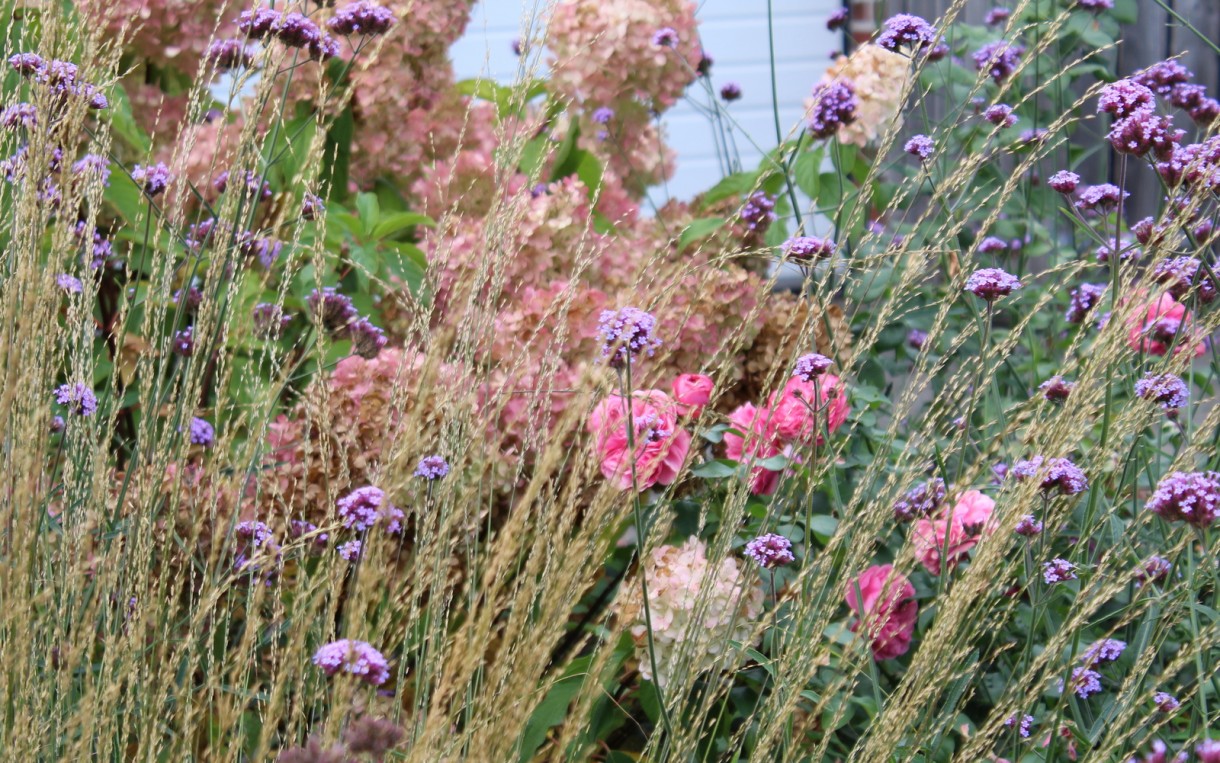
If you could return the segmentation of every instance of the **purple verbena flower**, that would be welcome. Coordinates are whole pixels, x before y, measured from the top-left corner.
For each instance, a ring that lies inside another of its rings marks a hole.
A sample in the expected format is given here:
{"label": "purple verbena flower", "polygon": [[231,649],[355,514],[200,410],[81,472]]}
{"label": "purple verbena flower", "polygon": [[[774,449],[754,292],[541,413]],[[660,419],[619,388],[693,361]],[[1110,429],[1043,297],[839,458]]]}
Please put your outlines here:
{"label": "purple verbena flower", "polygon": [[769,569],[790,564],[795,561],[795,557],[791,550],[793,545],[787,537],[773,533],[767,533],[753,539],[746,544],[744,554],[764,569]]}
{"label": "purple verbena flower", "polygon": [[850,13],[848,8],[844,7],[840,7],[833,12],[827,19],[826,26],[829,31],[835,31],[847,27],[850,20]]}
{"label": "purple verbena flower", "polygon": [[1011,107],[1005,104],[996,104],[987,108],[983,113],[983,118],[991,124],[1001,127],[1010,127],[1016,124],[1018,120]]}
{"label": "purple verbena flower", "polygon": [[1057,172],[1048,179],[1048,186],[1054,190],[1065,195],[1073,193],[1077,188],[1081,179],[1079,175],[1073,172],[1064,170]]}
{"label": "purple verbena flower", "polygon": [[414,475],[430,481],[434,481],[442,478],[448,475],[450,467],[447,461],[441,455],[431,455],[421,458],[414,473]]}
{"label": "purple verbena flower", "polygon": [[1131,195],[1111,184],[1100,184],[1085,188],[1080,194],[1080,198],[1076,203],[1076,207],[1085,211],[1099,210],[1106,211],[1117,208],[1121,201]]}
{"label": "purple verbena flower", "polygon": [[329,677],[341,672],[349,674],[368,684],[381,685],[389,678],[389,665],[383,655],[366,642],[343,639],[322,646],[311,659]]}
{"label": "purple verbena flower", "polygon": [[149,166],[136,165],[131,173],[133,181],[142,186],[145,193],[151,197],[155,197],[164,192],[174,177],[167,166],[163,162],[159,162],[155,165]]}
{"label": "purple verbena flower", "polygon": [[173,353],[182,357],[192,357],[195,346],[195,341],[193,331],[193,326],[188,326],[183,329],[176,331],[173,335],[171,343],[171,349]]}
{"label": "purple verbena flower", "polygon": [[1023,738],[1028,738],[1031,734],[1032,725],[1035,721],[1034,717],[1026,714],[1022,716],[1018,727],[1017,719],[1016,715],[1010,716],[1005,720],[1004,725],[1009,728],[1019,727],[1019,735]]}
{"label": "purple verbena flower", "polygon": [[1160,404],[1166,411],[1174,411],[1183,407],[1187,404],[1189,396],[1189,388],[1183,380],[1177,376],[1167,373],[1160,374],[1149,372],[1136,382],[1134,388],[1137,397]]}
{"label": "purple verbena flower", "polygon": [[1072,670],[1071,678],[1069,685],[1072,691],[1081,699],[1085,699],[1102,691],[1101,676],[1098,672],[1086,667],[1077,667]]}
{"label": "purple verbena flower", "polygon": [[721,88],[719,92],[721,99],[727,103],[735,102],[742,97],[742,89],[740,85],[735,82],[727,82]]}
{"label": "purple verbena flower", "polygon": [[1084,322],[1088,314],[1099,302],[1106,288],[1105,284],[1097,284],[1085,283],[1071,291],[1069,307],[1065,313],[1065,319],[1072,324],[1079,324]]}
{"label": "purple verbena flower", "polygon": [[1081,8],[1094,13],[1100,13],[1100,12],[1113,9],[1113,0],[1076,0],[1076,4]]}
{"label": "purple verbena flower", "polygon": [[355,539],[342,544],[336,549],[341,558],[350,563],[354,563],[360,559],[363,549],[363,544],[361,540]]}
{"label": "purple verbena flower", "polygon": [[1076,579],[1076,566],[1070,562],[1061,558],[1056,558],[1051,561],[1043,563],[1043,579],[1046,584],[1051,585]]}
{"label": "purple verbena flower", "polygon": [[675,48],[679,42],[679,37],[676,31],[670,27],[663,27],[654,33],[651,42],[654,47],[660,47]]}
{"label": "purple verbena flower", "polygon": [[67,273],[61,273],[56,276],[56,285],[65,292],[71,294],[79,294],[83,293],[83,285],[79,279]]}
{"label": "purple verbena flower", "polygon": [[1155,106],[1155,97],[1152,91],[1143,85],[1131,79],[1121,79],[1102,88],[1099,96],[1098,107],[1098,112],[1111,114],[1118,120],[1140,112],[1152,111]]}
{"label": "purple verbena flower", "polygon": [[1159,712],[1168,714],[1176,711],[1180,706],[1179,700],[1166,692],[1160,691],[1153,694],[1153,701],[1156,705]]}
{"label": "purple verbena flower", "polygon": [[933,28],[926,20],[918,16],[904,13],[894,15],[885,21],[883,30],[876,40],[876,44],[887,50],[897,52],[903,48],[921,49],[930,47],[936,40],[936,34]]}
{"label": "purple verbena flower", "polygon": [[1054,403],[1062,403],[1068,399],[1076,383],[1065,380],[1062,376],[1056,375],[1045,381],[1039,386],[1039,390],[1045,399]]}
{"label": "purple verbena flower", "polygon": [[1004,7],[994,7],[988,11],[983,22],[989,26],[994,26],[1002,24],[1010,18],[1011,14],[1011,9]]}
{"label": "purple verbena flower", "polygon": [[1108,638],[1092,643],[1085,651],[1082,657],[1082,664],[1089,667],[1106,662],[1113,662],[1118,660],[1126,648],[1126,642],[1120,640]]}
{"label": "purple verbena flower", "polygon": [[320,289],[315,289],[307,296],[306,303],[310,313],[315,319],[319,321],[323,328],[332,333],[341,331],[358,318],[358,314],[349,297],[338,293],[334,287],[325,287]]}
{"label": "purple verbena flower", "polygon": [[1143,157],[1151,153],[1161,160],[1165,160],[1171,157],[1177,144],[1181,141],[1185,134],[1183,130],[1174,129],[1172,120],[1168,117],[1158,115],[1151,111],[1138,111],[1133,114],[1114,122],[1106,138],[1116,152]]}
{"label": "purple verbena flower", "polygon": [[925,163],[932,157],[935,152],[935,145],[933,140],[929,137],[925,135],[916,135],[906,142],[904,146],[904,151],[909,154],[918,158]]}
{"label": "purple verbena flower", "polygon": [[928,337],[927,332],[917,329],[913,329],[908,332],[906,339],[907,346],[917,351],[921,350],[927,341]]}
{"label": "purple verbena flower", "polygon": [[1176,86],[1188,83],[1194,76],[1192,72],[1176,60],[1171,59],[1158,62],[1136,73],[1130,80],[1147,88],[1156,94],[1163,96],[1170,95]]}
{"label": "purple verbena flower", "polygon": [[22,102],[6,107],[0,114],[0,124],[9,129],[20,127],[30,130],[38,125],[38,116],[37,109],[31,104]]}
{"label": "purple verbena flower", "polygon": [[1015,72],[1025,51],[1024,47],[1020,45],[1003,41],[996,41],[985,44],[972,55],[976,68],[980,71],[986,71],[996,83],[1000,83]]}
{"label": "purple verbena flower", "polygon": [[1009,295],[1022,287],[1022,283],[1014,276],[999,268],[983,268],[970,275],[963,289],[989,302],[993,302],[1001,297]]}
{"label": "purple verbena flower", "polygon": [[1167,580],[1172,569],[1172,562],[1162,557],[1154,555],[1150,557],[1135,573],[1137,587],[1141,587],[1145,584],[1150,583],[1160,584]]}
{"label": "purple verbena flower", "polygon": [[338,10],[332,18],[327,21],[327,25],[331,32],[345,36],[359,35],[364,36],[376,36],[384,34],[398,21],[392,10],[365,0],[358,0]]}
{"label": "purple verbena flower", "polygon": [[1043,531],[1044,527],[1042,522],[1032,515],[1025,515],[1018,521],[1014,531],[1018,534],[1027,537],[1032,537],[1038,535]]}
{"label": "purple verbena flower", "polygon": [[933,478],[910,489],[892,508],[896,520],[900,522],[909,522],[918,518],[928,517],[936,513],[946,497],[946,486],[942,478]]}
{"label": "purple verbena flower", "polygon": [[815,378],[824,374],[829,370],[833,363],[832,359],[817,353],[809,353],[798,358],[794,366],[793,377],[806,382],[813,382]]}
{"label": "purple verbena flower", "polygon": [[615,110],[609,107],[603,106],[595,109],[591,117],[594,123],[602,125],[606,125],[614,119],[615,115]]}
{"label": "purple verbena flower", "polygon": [[837,247],[832,239],[813,236],[797,236],[790,239],[784,243],[783,248],[788,258],[799,263],[806,263],[821,259],[831,258],[837,252]]}
{"label": "purple verbena flower", "polygon": [[994,236],[987,236],[979,244],[978,251],[985,254],[994,254],[1008,250],[1008,244],[1004,240]]}
{"label": "purple verbena flower", "polygon": [[257,55],[257,49],[250,45],[243,39],[218,39],[211,42],[206,51],[203,60],[218,71],[228,71],[241,68],[253,68]]}
{"label": "purple verbena flower", "polygon": [[319,196],[306,192],[303,197],[300,214],[302,218],[307,221],[312,221],[325,211],[325,206],[323,200]]}
{"label": "purple verbena flower", "polygon": [[56,402],[67,407],[70,413],[80,416],[91,416],[98,410],[97,398],[90,387],[81,382],[62,385],[55,390],[54,394]]}
{"label": "purple verbena flower", "polygon": [[405,515],[400,509],[390,503],[382,490],[372,486],[366,486],[356,489],[336,502],[338,513],[344,526],[362,533],[381,523],[387,533],[396,534],[400,532]]}
{"label": "purple verbena flower", "polygon": [[601,356],[608,359],[611,367],[617,369],[625,367],[642,353],[651,357],[662,341],[654,335],[657,320],[651,314],[634,307],[626,307],[616,311],[608,310],[602,312],[599,322],[598,331],[603,344]]}
{"label": "purple verbena flower", "polygon": [[832,83],[820,83],[814,87],[810,101],[812,106],[809,112],[809,119],[807,127],[812,136],[817,139],[826,139],[836,134],[841,127],[848,125],[855,121],[858,103],[854,87],[845,81]]}
{"label": "purple verbena flower", "polygon": [[361,318],[348,325],[347,334],[351,339],[353,353],[363,358],[371,360],[377,357],[388,342],[385,332],[370,322],[367,318]]}
{"label": "purple verbena flower", "polygon": [[104,156],[89,153],[83,156],[72,165],[72,173],[77,176],[93,176],[99,179],[103,186],[108,187],[110,174],[109,159]]}
{"label": "purple verbena flower", "polygon": [[189,441],[193,444],[202,446],[206,448],[212,447],[215,441],[215,431],[212,425],[203,418],[193,417],[189,426]]}
{"label": "purple verbena flower", "polygon": [[283,309],[280,305],[273,303],[259,303],[253,310],[254,333],[257,338],[274,340],[279,338],[292,319],[284,313]]}
{"label": "purple verbena flower", "polygon": [[1160,480],[1153,494],[1146,503],[1146,508],[1168,521],[1182,521],[1205,530],[1220,518],[1220,472],[1184,472],[1178,471],[1170,474]]}
{"label": "purple verbena flower", "polygon": [[740,212],[741,219],[746,225],[749,230],[761,233],[765,232],[776,218],[774,210],[775,202],[773,197],[761,191],[756,191],[747,198]]}
{"label": "purple verbena flower", "polygon": [[1183,301],[1193,288],[1200,303],[1208,304],[1215,300],[1217,295],[1217,286],[1207,274],[1202,262],[1195,257],[1183,256],[1160,261],[1153,269],[1152,276],[1155,281],[1166,286],[1168,291],[1176,300]]}

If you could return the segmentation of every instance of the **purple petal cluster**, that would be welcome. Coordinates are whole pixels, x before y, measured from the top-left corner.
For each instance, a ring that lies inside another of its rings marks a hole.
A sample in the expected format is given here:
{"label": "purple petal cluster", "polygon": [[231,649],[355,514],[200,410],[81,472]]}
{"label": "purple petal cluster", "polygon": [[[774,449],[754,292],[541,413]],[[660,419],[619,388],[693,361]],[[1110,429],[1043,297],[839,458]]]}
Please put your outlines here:
{"label": "purple petal cluster", "polygon": [[909,154],[918,158],[924,162],[928,161],[935,153],[935,145],[933,141],[930,137],[921,134],[913,137],[907,141],[904,147],[904,151]]}
{"label": "purple petal cluster", "polygon": [[280,305],[273,303],[260,303],[253,308],[253,323],[255,336],[262,339],[278,339],[292,320],[291,316],[286,315]]}
{"label": "purple petal cluster", "polygon": [[1008,250],[1008,243],[999,237],[989,236],[983,239],[979,244],[978,251],[985,254],[996,254]]}
{"label": "purple petal cluster", "polygon": [[228,71],[241,68],[253,68],[257,55],[257,49],[250,45],[243,39],[218,39],[211,42],[204,55],[204,61],[219,71]]}
{"label": "purple petal cluster", "polygon": [[354,539],[341,544],[337,549],[339,556],[349,563],[354,563],[360,559],[363,549],[363,542],[358,539]]}
{"label": "purple petal cluster", "polygon": [[821,83],[814,87],[810,101],[811,107],[809,114],[808,131],[817,139],[825,139],[835,135],[839,128],[855,121],[858,102],[854,87],[845,81],[844,82]]}
{"label": "purple petal cluster", "polygon": [[326,330],[333,333],[341,331],[358,318],[358,313],[349,297],[340,293],[333,287],[324,287],[320,289],[315,289],[306,297],[306,303],[310,313],[321,325]]}
{"label": "purple petal cluster", "polygon": [[1112,184],[1100,184],[1085,188],[1080,194],[1079,199],[1076,203],[1076,207],[1084,211],[1107,211],[1117,208],[1121,201],[1131,195]]}
{"label": "purple petal cluster", "polygon": [[655,32],[651,40],[653,47],[659,47],[676,48],[679,42],[679,37],[677,31],[670,27],[663,27]]}
{"label": "purple petal cluster", "polygon": [[1049,401],[1055,403],[1062,403],[1068,399],[1076,383],[1065,380],[1062,376],[1056,375],[1045,381],[1039,386],[1039,390],[1044,398]]}
{"label": "purple petal cluster", "polygon": [[996,104],[987,108],[983,113],[983,118],[991,124],[1002,127],[1010,127],[1016,124],[1018,120],[1011,106],[1004,104]]}
{"label": "purple petal cluster", "polygon": [[1186,472],[1176,471],[1163,478],[1146,504],[1147,509],[1169,521],[1180,521],[1205,529],[1220,519],[1220,473],[1210,471],[1204,472]]}
{"label": "purple petal cluster", "polygon": [[1011,716],[1005,720],[1004,725],[1009,728],[1018,727],[1019,733],[1022,738],[1026,738],[1030,737],[1033,723],[1035,722],[1035,718],[1031,715],[1023,715],[1018,726],[1016,715]]}
{"label": "purple petal cluster", "polygon": [[389,534],[398,534],[402,528],[401,522],[406,517],[401,510],[389,502],[384,492],[375,486],[365,486],[356,489],[337,501],[337,509],[344,526],[360,532],[367,531],[380,522],[384,527]]}
{"label": "purple petal cluster", "polygon": [[434,481],[442,478],[448,475],[450,467],[446,459],[439,455],[429,455],[420,459],[414,472],[414,476],[421,477],[430,481]]}
{"label": "purple petal cluster", "polygon": [[1147,88],[1157,95],[1166,96],[1171,94],[1176,87],[1190,82],[1194,76],[1191,71],[1176,60],[1171,59],[1158,62],[1144,69],[1132,76],[1130,80]]}
{"label": "purple petal cluster", "polygon": [[171,349],[173,353],[182,357],[192,357],[195,347],[195,340],[193,332],[193,326],[188,326],[183,329],[176,331],[173,335],[171,341]]}
{"label": "purple petal cluster", "polygon": [[1108,85],[1101,90],[1098,103],[1098,113],[1107,113],[1118,119],[1126,118],[1139,112],[1149,112],[1155,108],[1155,97],[1153,92],[1147,87],[1131,79],[1122,79]]}
{"label": "purple petal cluster", "polygon": [[743,94],[741,86],[735,82],[727,82],[721,88],[719,92],[721,99],[727,103],[735,102],[741,98]]}
{"label": "purple petal cluster", "polygon": [[1114,122],[1107,136],[1108,141],[1117,152],[1143,157],[1151,153],[1161,160],[1167,160],[1173,155],[1176,145],[1180,143],[1185,134],[1183,130],[1175,129],[1171,119],[1148,110],[1142,110]]}
{"label": "purple petal cluster", "polygon": [[762,191],[757,191],[748,196],[740,212],[740,217],[749,230],[761,233],[765,232],[776,218],[774,210],[775,202],[773,197]]}
{"label": "purple petal cluster", "polygon": [[783,248],[788,258],[799,263],[806,263],[821,259],[831,258],[836,253],[837,247],[832,239],[813,236],[797,236],[786,241]]}
{"label": "purple petal cluster", "polygon": [[141,185],[146,194],[151,197],[155,197],[164,192],[174,177],[164,162],[159,162],[155,165],[149,166],[136,165],[131,173],[132,180]]}
{"label": "purple petal cluster", "polygon": [[1183,407],[1187,404],[1189,397],[1189,388],[1183,380],[1175,375],[1167,373],[1160,374],[1149,372],[1136,382],[1134,388],[1137,397],[1160,404],[1165,410],[1174,411]]}
{"label": "purple petal cluster", "polygon": [[289,47],[301,48],[307,50],[311,57],[326,60],[339,54],[339,45],[312,20],[298,11],[279,11],[269,8],[259,8],[241,12],[237,22],[237,28],[251,39],[266,41],[274,39]]}
{"label": "purple petal cluster", "polygon": [[341,672],[352,675],[364,682],[373,685],[382,685],[389,677],[389,666],[384,656],[367,642],[342,639],[322,646],[311,659],[329,677]]}
{"label": "purple petal cluster", "polygon": [[101,155],[88,153],[84,155],[72,165],[72,173],[77,176],[92,176],[97,178],[103,186],[109,187],[110,163],[108,158]]}
{"label": "purple petal cluster", "polygon": [[1087,666],[1094,666],[1098,664],[1117,661],[1127,647],[1127,643],[1120,640],[1107,638],[1093,643],[1087,648],[1082,657],[1082,663]]}
{"label": "purple petal cluster", "polygon": [[1185,299],[1192,289],[1200,303],[1209,304],[1217,298],[1217,286],[1207,274],[1202,262],[1195,257],[1181,256],[1161,261],[1153,269],[1152,276],[1155,281],[1166,286],[1170,294],[1177,300],[1181,301]]}
{"label": "purple petal cluster", "polygon": [[1025,51],[1024,47],[1020,45],[1003,41],[996,41],[986,44],[973,53],[972,57],[977,70],[987,72],[997,84],[1002,82],[1015,72]]}
{"label": "purple petal cluster", "polygon": [[984,268],[973,273],[968,277],[964,289],[969,292],[989,302],[993,302],[1001,297],[1009,295],[1022,287],[1022,283],[1014,276],[999,268]]}
{"label": "purple petal cluster", "polygon": [[1072,324],[1080,324],[1084,322],[1088,314],[1100,301],[1106,289],[1106,284],[1099,284],[1085,283],[1071,291],[1069,305],[1065,315],[1065,320]]}
{"label": "purple petal cluster", "polygon": [[1161,713],[1171,713],[1176,711],[1180,706],[1180,702],[1176,697],[1160,690],[1153,695],[1153,701]]}
{"label": "purple petal cluster", "polygon": [[1072,194],[1077,188],[1081,180],[1080,176],[1076,173],[1064,170],[1055,173],[1048,179],[1048,186],[1059,193],[1066,194]]}
{"label": "purple petal cluster", "polygon": [[1162,557],[1154,555],[1149,558],[1136,573],[1137,588],[1149,583],[1159,584],[1167,580],[1172,570],[1172,562]]}
{"label": "purple petal cluster", "polygon": [[946,493],[946,486],[942,478],[933,478],[912,488],[898,501],[892,506],[895,519],[900,522],[910,522],[917,518],[928,517],[936,513],[945,499]]}
{"label": "purple petal cluster", "polygon": [[358,0],[341,8],[332,18],[327,21],[327,25],[331,32],[344,36],[376,36],[384,34],[398,21],[393,12],[389,9],[366,0]]}
{"label": "purple petal cluster", "polygon": [[769,569],[790,564],[796,560],[792,550],[792,544],[789,539],[781,535],[773,533],[767,533],[753,539],[746,544],[744,554],[764,569]]}
{"label": "purple petal cluster", "polygon": [[811,353],[799,357],[794,365],[793,377],[806,382],[812,382],[815,378],[824,374],[829,370],[833,363],[832,359],[817,353]]}
{"label": "purple petal cluster", "polygon": [[98,410],[97,398],[91,388],[81,382],[62,385],[55,390],[54,395],[56,402],[67,407],[70,413],[80,416],[91,416]]}
{"label": "purple petal cluster", "polygon": [[63,97],[72,96],[84,99],[92,109],[103,109],[108,107],[109,101],[99,88],[78,78],[79,70],[76,64],[68,61],[44,59],[34,53],[18,53],[8,59],[10,66],[20,74],[47,88],[52,94]]}
{"label": "purple petal cluster", "polygon": [[936,33],[932,26],[924,19],[916,15],[901,13],[891,17],[884,22],[884,27],[876,42],[880,47],[890,51],[897,52],[905,47],[916,49],[929,48],[936,40]]}
{"label": "purple petal cluster", "polygon": [[1024,515],[1018,522],[1014,530],[1017,534],[1028,538],[1038,535],[1043,531],[1044,527],[1042,522],[1032,515]]}
{"label": "purple petal cluster", "polygon": [[215,442],[215,431],[213,426],[205,420],[197,417],[193,417],[189,427],[189,441],[193,444],[209,448],[213,446]]}
{"label": "purple petal cluster", "polygon": [[369,360],[376,358],[387,344],[388,339],[383,330],[373,324],[366,318],[360,318],[348,325],[346,331],[352,342],[352,350],[356,355]]}
{"label": "purple petal cluster", "polygon": [[1056,558],[1048,562],[1043,563],[1043,578],[1045,583],[1051,585],[1076,579],[1076,566],[1067,560],[1060,558]]}
{"label": "purple petal cluster", "polygon": [[606,310],[601,313],[598,330],[603,345],[601,355],[609,360],[611,367],[618,369],[626,366],[641,354],[653,355],[656,349],[661,346],[661,340],[654,336],[657,321],[651,314],[634,307],[626,307],[616,311]]}
{"label": "purple petal cluster", "polygon": [[31,129],[37,126],[38,122],[37,109],[31,104],[22,102],[6,107],[0,114],[0,124],[9,129],[20,127],[27,129]]}
{"label": "purple petal cluster", "polygon": [[67,273],[61,273],[56,276],[56,285],[65,292],[71,294],[79,294],[83,292],[83,285],[79,279]]}
{"label": "purple petal cluster", "polygon": [[1102,691],[1101,676],[1098,672],[1086,667],[1078,667],[1073,669],[1069,685],[1072,691],[1081,699],[1085,699]]}

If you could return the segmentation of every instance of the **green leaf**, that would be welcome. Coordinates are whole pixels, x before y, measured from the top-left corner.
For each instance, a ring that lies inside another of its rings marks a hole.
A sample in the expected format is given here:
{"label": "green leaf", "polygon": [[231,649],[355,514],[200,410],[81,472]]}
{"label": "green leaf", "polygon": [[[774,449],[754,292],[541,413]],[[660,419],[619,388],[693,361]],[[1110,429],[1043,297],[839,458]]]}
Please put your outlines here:
{"label": "green leaf", "polygon": [[704,204],[709,205],[725,199],[746,194],[753,190],[757,184],[760,175],[758,170],[744,171],[726,176],[703,195],[702,200]]}
{"label": "green leaf", "polygon": [[521,735],[520,748],[520,761],[530,761],[545,741],[548,730],[566,721],[569,706],[579,693],[584,683],[592,657],[585,656],[573,660],[565,670],[565,674],[553,683],[542,700],[534,710]]}
{"label": "green leaf", "polygon": [[117,85],[110,96],[110,105],[107,110],[112,130],[127,144],[141,155],[147,154],[151,148],[151,139],[144,132],[135,121],[130,101],[123,87]]}
{"label": "green leaf", "polygon": [[372,233],[372,239],[379,239],[386,238],[408,228],[416,226],[435,227],[436,223],[432,218],[421,213],[407,212],[400,212],[381,219]]}
{"label": "green leaf", "polygon": [[376,195],[372,193],[359,193],[356,199],[356,206],[362,229],[366,236],[371,236],[380,221],[380,206]]}
{"label": "green leaf", "polygon": [[715,479],[733,476],[737,472],[737,467],[736,463],[722,459],[718,459],[709,461],[692,468],[691,472],[694,476],[707,479]]}
{"label": "green leaf", "polygon": [[729,424],[717,424],[701,432],[700,436],[704,439],[714,443],[718,443],[723,441],[724,434],[729,428]]}
{"label": "green leaf", "polygon": [[789,460],[784,454],[778,454],[769,458],[758,461],[758,465],[770,471],[782,471],[788,466]]}
{"label": "green leaf", "polygon": [[579,126],[573,121],[567,134],[556,151],[550,177],[552,182],[576,173],[580,163],[580,155],[582,151],[577,151],[576,146],[579,135]]}
{"label": "green leaf", "polygon": [[387,249],[384,253],[384,263],[387,274],[396,277],[402,281],[413,296],[419,298],[423,284],[427,267],[427,258],[423,251],[413,244],[402,242],[386,242]]}
{"label": "green leaf", "polygon": [[713,233],[726,223],[726,217],[708,217],[692,221],[681,233],[678,244],[680,250],[691,243]]}
{"label": "green leaf", "polygon": [[327,197],[329,201],[340,201],[348,195],[349,172],[351,159],[351,146],[355,129],[354,117],[350,105],[335,119],[328,131],[323,155],[328,161],[323,167],[321,175],[324,188],[328,188]]}
{"label": "green leaf", "polygon": [[818,149],[804,153],[797,158],[793,170],[793,176],[796,186],[811,199],[817,199],[820,182],[820,173],[823,160],[823,152],[821,146]]}
{"label": "green leaf", "polygon": [[810,532],[822,542],[826,542],[833,536],[837,529],[838,523],[837,519],[828,515],[813,515],[809,525]]}
{"label": "green leaf", "polygon": [[603,176],[603,168],[596,156],[589,152],[581,151],[582,156],[576,170],[576,175],[587,188],[591,197],[601,189]]}

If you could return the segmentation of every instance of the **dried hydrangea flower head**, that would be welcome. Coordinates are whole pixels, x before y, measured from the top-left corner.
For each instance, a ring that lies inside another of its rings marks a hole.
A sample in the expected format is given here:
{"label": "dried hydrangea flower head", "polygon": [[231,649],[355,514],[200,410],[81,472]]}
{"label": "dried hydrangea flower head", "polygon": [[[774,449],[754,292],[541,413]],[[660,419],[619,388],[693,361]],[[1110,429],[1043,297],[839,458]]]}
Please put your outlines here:
{"label": "dried hydrangea flower head", "polygon": [[790,564],[796,560],[792,550],[792,544],[789,539],[781,535],[773,533],[768,533],[750,540],[745,547],[744,554],[765,570]]}
{"label": "dried hydrangea flower head", "polygon": [[654,677],[647,649],[647,628],[644,622],[640,585],[624,587],[618,610],[631,625],[630,632],[636,644],[640,672],[643,677],[664,687],[681,659],[690,660],[695,670],[727,669],[734,666],[740,652],[728,647],[733,642],[748,644],[754,631],[755,621],[762,610],[763,594],[761,588],[749,583],[737,560],[729,557],[713,566],[707,557],[707,545],[697,537],[691,537],[682,546],[662,545],[653,550],[644,567],[647,576],[653,649],[657,672]]}
{"label": "dried hydrangea flower head", "polygon": [[1011,294],[1022,287],[1022,283],[1014,276],[999,268],[984,268],[973,273],[967,280],[964,289],[990,303],[1000,298]]}
{"label": "dried hydrangea flower head", "polygon": [[383,684],[389,677],[389,666],[384,656],[367,642],[345,639],[341,639],[322,646],[313,657],[313,663],[329,677],[342,672],[353,676],[364,682],[375,686]]}
{"label": "dried hydrangea flower head", "polygon": [[634,361],[641,354],[652,356],[657,348],[661,346],[661,340],[653,335],[657,325],[655,317],[649,313],[634,307],[625,307],[616,311],[608,310],[602,312],[599,322],[598,331],[602,344],[602,357],[609,359],[609,363],[612,368],[619,369]]}

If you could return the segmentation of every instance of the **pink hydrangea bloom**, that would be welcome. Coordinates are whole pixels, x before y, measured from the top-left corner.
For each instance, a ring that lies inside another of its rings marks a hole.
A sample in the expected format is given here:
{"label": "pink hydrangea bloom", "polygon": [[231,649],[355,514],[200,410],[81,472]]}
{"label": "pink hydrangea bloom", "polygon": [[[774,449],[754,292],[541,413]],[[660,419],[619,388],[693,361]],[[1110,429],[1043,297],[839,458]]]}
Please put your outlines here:
{"label": "pink hydrangea bloom", "polygon": [[1175,354],[1188,351],[1199,357],[1205,353],[1205,346],[1194,333],[1192,317],[1188,309],[1166,293],[1139,309],[1129,321],[1128,346],[1135,351],[1160,356],[1166,355],[1170,346],[1176,342]]}
{"label": "pink hydrangea bloom", "polygon": [[[646,490],[657,484],[670,485],[676,480],[690,448],[691,435],[678,426],[679,408],[670,396],[659,390],[642,390],[634,393],[631,402],[631,417],[635,430],[634,467],[636,484],[640,490]],[[595,449],[603,476],[617,488],[627,490],[632,488],[631,450],[628,445],[628,411],[621,396],[612,395],[599,403],[590,415],[587,428],[595,436]]]}
{"label": "pink hydrangea bloom", "polygon": [[903,655],[909,650],[913,637],[918,610],[914,587],[904,575],[894,572],[892,565],[873,565],[849,584],[845,599],[852,611],[862,618],[851,623],[851,630],[857,633],[863,621],[876,660],[890,659]]}
{"label": "pink hydrangea bloom", "polygon": [[675,400],[687,416],[697,416],[709,401],[714,388],[714,381],[710,377],[700,374],[681,374],[673,380],[672,385]]}

